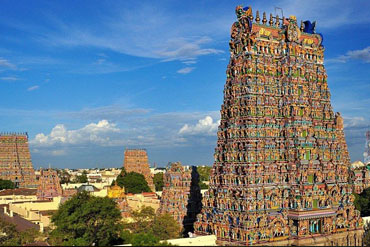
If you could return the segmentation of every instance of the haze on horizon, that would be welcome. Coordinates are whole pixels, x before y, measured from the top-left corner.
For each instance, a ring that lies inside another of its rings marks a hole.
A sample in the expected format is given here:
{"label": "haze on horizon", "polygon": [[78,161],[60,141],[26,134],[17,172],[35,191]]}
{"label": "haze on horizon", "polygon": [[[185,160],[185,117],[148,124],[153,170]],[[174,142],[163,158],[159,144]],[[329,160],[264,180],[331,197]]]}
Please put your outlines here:
{"label": "haze on horizon", "polygon": [[121,167],[125,148],[146,148],[151,162],[163,167],[170,161],[180,161],[184,164],[203,164],[212,165],[218,124],[229,55],[230,28],[236,17],[234,12],[237,5],[252,6],[253,11],[275,13],[274,6],[282,8],[285,16],[295,15],[298,20],[317,20],[316,31],[324,35],[325,61],[333,108],[344,116],[346,138],[352,161],[363,160],[365,132],[370,124],[370,50],[369,15],[370,1],[290,1],[286,0],[272,1],[144,1],[56,1],[34,0],[31,6],[27,0],[16,1],[4,0],[0,12],[0,112],[1,132],[28,132],[33,166],[69,168],[104,167]]}

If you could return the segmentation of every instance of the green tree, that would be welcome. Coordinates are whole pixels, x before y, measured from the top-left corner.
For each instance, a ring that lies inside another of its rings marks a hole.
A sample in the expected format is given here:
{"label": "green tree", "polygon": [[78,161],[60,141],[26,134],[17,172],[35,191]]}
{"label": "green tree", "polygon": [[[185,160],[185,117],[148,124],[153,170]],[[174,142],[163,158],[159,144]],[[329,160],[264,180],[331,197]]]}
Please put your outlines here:
{"label": "green tree", "polygon": [[[170,239],[179,237],[181,232],[181,228],[179,224],[172,216],[168,214],[156,215],[154,209],[151,207],[144,206],[139,210],[132,212],[131,217],[133,221],[129,223],[125,223],[124,229],[130,229],[133,235],[132,237],[136,234],[147,233],[151,234],[160,240]],[[122,238],[128,237],[121,234]]]}
{"label": "green tree", "polygon": [[359,210],[361,213],[361,217],[370,216],[370,188],[366,188],[361,194],[355,194],[354,192],[355,199],[354,204],[357,210]]}
{"label": "green tree", "polygon": [[123,170],[117,177],[117,183],[120,187],[124,187],[126,192],[127,193],[131,193],[136,194],[144,192],[151,192],[151,191],[145,178],[142,174],[134,172],[131,172],[127,173]]}
{"label": "green tree", "polygon": [[52,217],[52,221],[56,227],[50,234],[51,241],[53,245],[70,245],[85,246],[89,245],[105,246],[117,243],[119,238],[119,234],[122,229],[121,218],[121,214],[114,201],[106,197],[102,198],[91,196],[86,192],[82,192],[77,194],[60,206],[57,212]]}
{"label": "green tree", "polygon": [[207,189],[210,187],[202,181],[200,181],[199,184],[199,186],[201,190],[206,189]]}
{"label": "green tree", "polygon": [[6,180],[0,179],[0,190],[7,189],[13,189],[15,188],[15,184],[10,180]]}
{"label": "green tree", "polygon": [[5,222],[0,216],[0,246],[19,246],[27,244],[33,243],[37,240],[35,239],[40,236],[40,233],[35,229],[28,229],[22,232],[18,232],[15,225],[11,223],[7,222]]}
{"label": "green tree", "polygon": [[84,170],[82,174],[78,176],[77,175],[74,181],[76,183],[87,183],[88,181],[87,175],[87,171]]}
{"label": "green tree", "polygon": [[125,229],[129,229],[134,233],[141,233],[150,232],[152,227],[155,216],[155,210],[151,207],[146,206],[142,206],[139,210],[134,211],[131,213],[132,223],[126,223],[124,226]]}
{"label": "green tree", "polygon": [[139,233],[133,235],[131,244],[134,246],[156,246],[159,244],[159,240],[157,237],[150,233]]}
{"label": "green tree", "polygon": [[200,181],[209,181],[210,174],[212,167],[208,166],[198,166],[197,169],[198,172],[200,177]]}
{"label": "green tree", "polygon": [[[66,170],[62,169],[58,169],[57,171],[58,173],[59,179],[60,177],[60,182],[61,184],[70,183],[70,180],[71,176]],[[87,175],[86,178],[87,180]]]}
{"label": "green tree", "polygon": [[152,226],[152,230],[153,234],[161,240],[165,240],[170,239],[177,238],[181,236],[181,228],[178,222],[171,215],[166,213],[166,214],[159,215],[154,218],[154,221]]}
{"label": "green tree", "polygon": [[161,172],[162,173],[157,173],[154,175],[153,182],[154,182],[156,191],[162,191],[164,186],[163,175],[165,175]]}

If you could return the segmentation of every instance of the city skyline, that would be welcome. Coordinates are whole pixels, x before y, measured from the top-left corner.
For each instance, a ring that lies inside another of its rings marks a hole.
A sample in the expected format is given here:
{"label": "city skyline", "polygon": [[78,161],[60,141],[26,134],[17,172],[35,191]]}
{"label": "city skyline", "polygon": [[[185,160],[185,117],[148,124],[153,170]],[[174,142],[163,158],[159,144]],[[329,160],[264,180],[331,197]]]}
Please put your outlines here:
{"label": "city skyline", "polygon": [[[200,3],[190,2],[115,2],[103,1],[59,2],[35,1],[33,6],[28,6],[25,1],[3,1],[0,20],[0,81],[2,103],[0,107],[1,131],[28,131],[32,160],[35,168],[51,163],[53,167],[83,168],[88,167],[117,167],[122,165],[124,148],[145,148],[148,152],[149,162],[164,165],[171,161],[180,161],[184,164],[205,164],[212,165],[218,124],[220,117],[219,112],[223,97],[222,91],[226,78],[225,69],[229,59],[228,45],[231,25],[234,20],[236,5],[252,6],[256,10],[274,13],[274,9],[269,1],[234,1],[219,3],[204,1]],[[355,3],[331,1],[309,3],[301,1],[279,1],[273,4],[282,8],[286,17],[294,13],[298,20],[317,20],[316,31],[324,33],[325,61],[334,110],[341,112],[345,122],[345,133],[352,161],[362,160],[365,147],[365,132],[369,123],[370,84],[369,79],[370,49],[368,27],[370,18],[367,14],[369,3],[362,0]]]}

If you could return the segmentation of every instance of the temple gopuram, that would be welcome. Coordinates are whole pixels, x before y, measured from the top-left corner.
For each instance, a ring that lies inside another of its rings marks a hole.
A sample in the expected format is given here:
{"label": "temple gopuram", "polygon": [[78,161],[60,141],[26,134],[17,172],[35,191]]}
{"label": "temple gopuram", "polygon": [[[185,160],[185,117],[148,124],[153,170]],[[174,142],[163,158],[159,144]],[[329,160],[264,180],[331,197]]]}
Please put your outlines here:
{"label": "temple gopuram", "polygon": [[153,178],[151,174],[148,159],[147,153],[145,149],[126,149],[124,153],[124,168],[127,173],[132,172],[134,172],[142,174],[145,178],[148,184],[149,188],[153,191],[155,191],[155,187],[153,182]]}
{"label": "temple gopuram", "polygon": [[194,231],[193,225],[196,219],[196,215],[201,211],[201,195],[199,185],[199,175],[196,170],[196,167],[191,167],[189,170],[182,166],[180,162],[174,162],[167,167],[164,176],[164,185],[159,208],[157,212],[159,214],[167,213],[172,215],[182,228],[184,236],[188,236],[188,233]]}
{"label": "temple gopuram", "polygon": [[324,64],[324,55],[323,36],[315,32],[315,22],[305,21],[298,25],[295,15],[288,18],[263,14],[260,18],[258,10],[254,18],[251,7],[238,6],[236,10],[237,20],[231,27],[230,56],[224,93],[224,99],[221,109],[221,119],[217,134],[218,138],[214,156],[215,160],[211,173],[209,189],[204,195],[202,211],[195,225],[196,235],[216,234],[218,245],[343,245],[362,246],[363,224],[359,211],[355,210],[353,203],[352,186],[349,182],[349,172],[350,160],[343,130],[343,120],[339,113],[334,113],[330,101],[330,96]]}
{"label": "temple gopuram", "polygon": [[0,179],[10,180],[15,183],[15,186],[21,188],[37,188],[37,184],[35,175],[31,160],[28,142],[28,137],[27,133],[0,133]]}
{"label": "temple gopuram", "polygon": [[63,192],[57,172],[57,171],[53,170],[50,168],[47,170],[40,169],[39,183],[37,191],[37,198],[41,200],[52,200],[54,196],[55,197],[63,196]]}

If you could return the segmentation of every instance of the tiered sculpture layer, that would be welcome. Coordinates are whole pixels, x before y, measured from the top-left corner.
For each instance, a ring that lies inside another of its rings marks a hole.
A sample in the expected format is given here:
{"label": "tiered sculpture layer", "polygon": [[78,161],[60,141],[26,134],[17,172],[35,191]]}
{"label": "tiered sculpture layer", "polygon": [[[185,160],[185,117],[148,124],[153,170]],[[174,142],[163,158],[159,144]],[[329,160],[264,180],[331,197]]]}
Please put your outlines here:
{"label": "tiered sculpture layer", "polygon": [[154,193],[155,191],[155,187],[153,182],[153,178],[150,171],[150,167],[149,166],[147,153],[145,149],[126,149],[124,153],[124,167],[126,172],[134,172],[142,174],[145,178],[150,188]]}
{"label": "tiered sculpture layer", "polygon": [[348,174],[350,162],[343,130],[343,121],[339,113],[334,114],[330,101],[330,94],[327,83],[327,77],[323,63],[324,57],[323,37],[315,32],[315,24],[307,21],[298,28],[296,17],[284,18],[270,16],[269,22],[264,12],[261,24],[258,10],[254,22],[251,7],[243,8],[238,5],[236,12],[238,19],[231,27],[230,60],[227,70],[227,78],[224,90],[224,100],[221,110],[221,121],[218,131],[218,139],[215,151],[215,160],[211,175],[210,187],[203,201],[203,209],[195,226],[197,234],[217,234],[218,244],[253,245],[342,245],[361,245],[362,241],[363,226],[359,211],[355,210],[353,203],[352,187],[348,182]]}
{"label": "tiered sculpture layer", "polygon": [[17,187],[32,188],[36,188],[37,184],[35,175],[31,160],[28,143],[28,137],[26,133],[9,133],[0,133],[0,178],[13,181]]}

